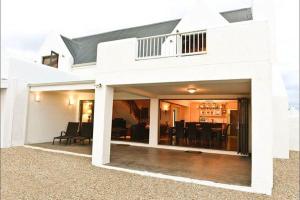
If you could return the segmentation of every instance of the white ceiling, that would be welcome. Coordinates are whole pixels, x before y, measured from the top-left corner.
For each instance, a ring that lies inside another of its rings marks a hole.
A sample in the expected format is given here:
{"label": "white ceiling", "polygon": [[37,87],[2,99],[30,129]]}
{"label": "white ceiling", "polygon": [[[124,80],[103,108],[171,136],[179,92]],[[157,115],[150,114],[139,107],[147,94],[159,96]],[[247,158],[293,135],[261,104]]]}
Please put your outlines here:
{"label": "white ceiling", "polygon": [[151,84],[132,85],[120,86],[116,87],[115,90],[117,92],[127,92],[134,93],[140,95],[148,96],[153,95],[153,96],[168,95],[189,95],[187,88],[196,88],[197,92],[192,95],[247,95],[251,93],[251,87],[250,80],[231,80],[229,81],[209,81],[193,82],[173,83]]}

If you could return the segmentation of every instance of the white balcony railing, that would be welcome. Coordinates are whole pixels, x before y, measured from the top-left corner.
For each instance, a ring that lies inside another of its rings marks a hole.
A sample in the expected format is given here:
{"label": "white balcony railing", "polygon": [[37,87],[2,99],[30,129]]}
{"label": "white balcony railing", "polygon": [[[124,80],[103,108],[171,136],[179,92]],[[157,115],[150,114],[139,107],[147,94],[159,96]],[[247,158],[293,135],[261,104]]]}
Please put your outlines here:
{"label": "white balcony railing", "polygon": [[137,38],[137,59],[143,59],[156,58],[176,56],[180,56],[200,54],[206,53],[206,30],[201,30],[203,31],[198,31],[182,33],[170,34],[154,36],[142,38]]}

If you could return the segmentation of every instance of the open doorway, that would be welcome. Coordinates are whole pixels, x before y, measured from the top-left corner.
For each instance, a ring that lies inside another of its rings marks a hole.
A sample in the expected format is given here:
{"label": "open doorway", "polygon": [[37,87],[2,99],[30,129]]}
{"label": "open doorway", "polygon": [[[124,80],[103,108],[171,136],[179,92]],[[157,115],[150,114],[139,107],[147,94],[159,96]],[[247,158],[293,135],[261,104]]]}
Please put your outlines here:
{"label": "open doorway", "polygon": [[[228,151],[235,151],[239,152],[241,148],[245,150],[246,154],[248,154],[248,121],[244,116],[248,114],[239,99],[213,100],[201,100],[197,99],[189,100],[180,100],[164,99],[160,101],[160,115],[159,144],[166,145],[213,149]],[[240,126],[242,118],[244,122],[243,136],[241,133]],[[245,138],[247,135],[247,141]]]}
{"label": "open doorway", "polygon": [[62,151],[80,154],[91,155],[92,151],[94,108],[94,90],[82,90],[50,91],[31,92],[29,98],[27,127],[26,144],[32,146],[42,148]]}
{"label": "open doorway", "polygon": [[117,140],[130,142],[149,143],[149,134],[150,112],[149,114],[150,106],[150,99],[139,99],[137,100],[114,100],[113,103],[112,129],[111,138],[113,140]]}

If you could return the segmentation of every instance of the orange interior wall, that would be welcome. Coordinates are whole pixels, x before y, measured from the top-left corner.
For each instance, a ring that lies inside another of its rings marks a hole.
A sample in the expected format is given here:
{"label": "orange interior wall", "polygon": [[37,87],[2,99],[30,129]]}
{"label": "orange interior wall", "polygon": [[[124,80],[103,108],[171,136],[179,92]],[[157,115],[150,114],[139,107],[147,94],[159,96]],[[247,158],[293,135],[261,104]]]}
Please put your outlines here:
{"label": "orange interior wall", "polygon": [[[161,112],[160,113],[160,123],[163,124],[169,123],[167,124],[172,127],[172,110],[175,108],[179,109],[178,110],[178,116],[177,120],[183,120],[186,122],[199,122],[200,114],[199,110],[198,108],[200,103],[196,102],[190,102],[189,106],[184,106],[176,104],[170,103],[169,108],[167,111],[163,111],[164,102],[162,100],[160,103]],[[230,119],[230,110],[237,110],[238,108],[238,104],[237,100],[233,100],[231,101],[226,101],[226,114],[221,116],[211,116],[205,117],[207,122],[215,121],[213,122],[220,123],[229,123]]]}

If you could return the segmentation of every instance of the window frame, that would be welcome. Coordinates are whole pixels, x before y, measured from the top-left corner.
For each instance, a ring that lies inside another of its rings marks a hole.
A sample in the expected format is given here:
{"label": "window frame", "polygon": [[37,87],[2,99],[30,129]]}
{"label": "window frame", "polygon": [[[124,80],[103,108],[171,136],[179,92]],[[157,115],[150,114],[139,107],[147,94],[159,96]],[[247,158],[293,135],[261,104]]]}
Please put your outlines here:
{"label": "window frame", "polygon": [[[51,51],[50,55],[44,56],[42,58],[42,64],[55,68],[58,68],[59,56],[59,54],[51,50]],[[57,57],[57,64],[56,62],[57,66],[50,65],[52,64],[52,59],[55,57]],[[46,64],[44,63],[45,59],[49,59],[50,58],[49,64]]]}

